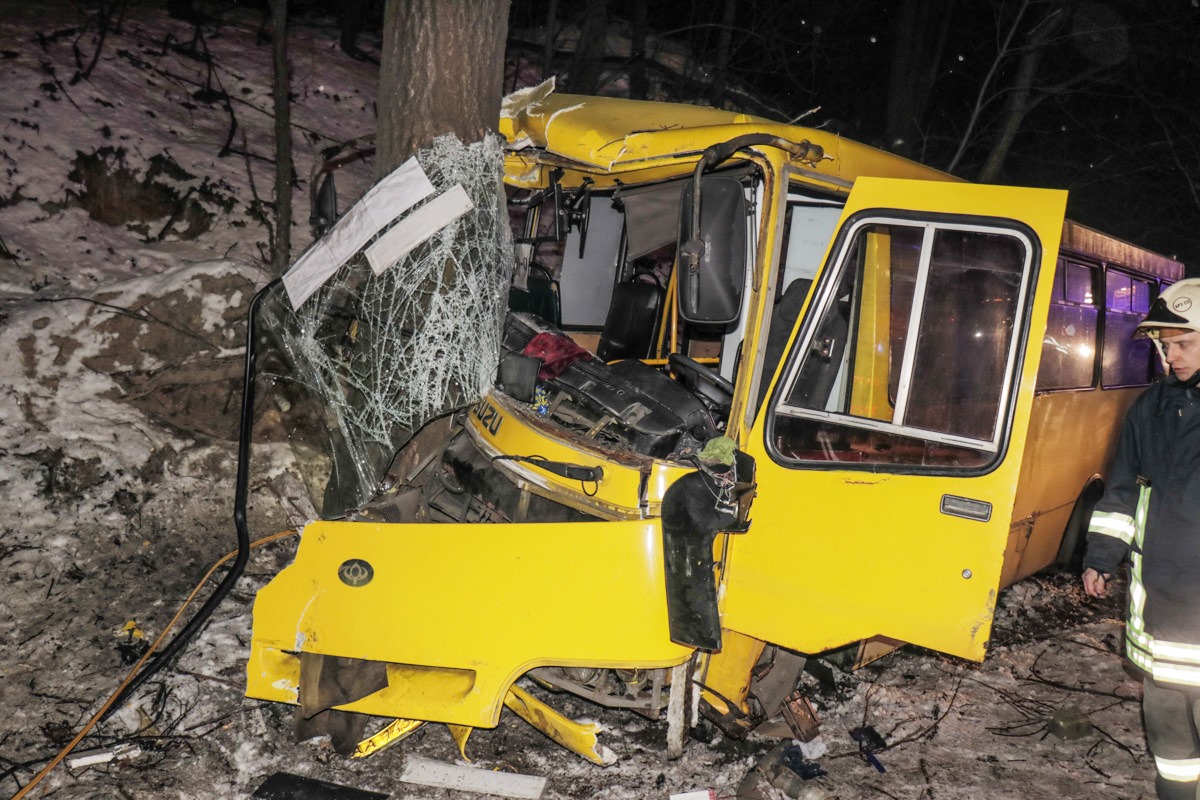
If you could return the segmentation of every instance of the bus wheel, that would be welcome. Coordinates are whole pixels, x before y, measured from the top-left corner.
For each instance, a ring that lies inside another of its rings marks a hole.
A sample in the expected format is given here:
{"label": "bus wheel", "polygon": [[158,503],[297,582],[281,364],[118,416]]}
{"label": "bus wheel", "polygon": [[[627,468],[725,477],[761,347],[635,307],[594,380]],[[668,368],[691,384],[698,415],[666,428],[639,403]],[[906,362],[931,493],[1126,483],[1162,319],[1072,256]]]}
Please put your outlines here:
{"label": "bus wheel", "polygon": [[1064,532],[1056,560],[1056,566],[1061,569],[1078,567],[1082,560],[1087,528],[1094,508],[1104,491],[1103,481],[1094,477],[1085,487],[1076,502]]}

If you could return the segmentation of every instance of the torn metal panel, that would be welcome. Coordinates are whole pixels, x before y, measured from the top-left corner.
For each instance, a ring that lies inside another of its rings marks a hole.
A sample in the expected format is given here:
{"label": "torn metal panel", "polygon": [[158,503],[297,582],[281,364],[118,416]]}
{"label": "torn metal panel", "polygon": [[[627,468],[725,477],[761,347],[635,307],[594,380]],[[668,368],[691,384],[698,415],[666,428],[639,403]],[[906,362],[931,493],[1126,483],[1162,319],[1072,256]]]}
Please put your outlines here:
{"label": "torn metal panel", "polygon": [[597,723],[581,723],[567,718],[529,693],[513,685],[505,698],[505,706],[557,743],[597,765],[606,766],[616,763],[617,757],[611,750],[598,742],[597,736],[604,729]]}

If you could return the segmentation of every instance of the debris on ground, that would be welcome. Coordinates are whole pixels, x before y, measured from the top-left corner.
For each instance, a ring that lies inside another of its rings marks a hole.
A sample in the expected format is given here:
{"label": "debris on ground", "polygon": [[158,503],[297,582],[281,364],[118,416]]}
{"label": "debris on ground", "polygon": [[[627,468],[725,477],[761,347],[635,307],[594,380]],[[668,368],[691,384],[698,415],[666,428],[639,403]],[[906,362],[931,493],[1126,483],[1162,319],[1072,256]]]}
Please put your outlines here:
{"label": "debris on ground", "polygon": [[140,756],[142,752],[141,746],[134,742],[123,742],[107,747],[95,748],[75,753],[66,759],[66,763],[69,769],[78,770],[91,766],[108,763],[114,760],[129,760]]}
{"label": "debris on ground", "polygon": [[253,797],[259,800],[386,800],[389,795],[283,772],[279,772],[272,775],[254,792]]}
{"label": "debris on ground", "polygon": [[825,775],[826,771],[821,765],[807,758],[799,741],[779,743],[748,773],[739,786],[736,795],[739,799],[758,800],[772,800],[780,793],[793,800],[815,800],[828,796],[820,787],[808,783]]}
{"label": "debris on ground", "polygon": [[886,742],[873,726],[864,726],[850,730],[850,738],[859,745],[859,752],[863,759],[880,773],[887,771],[875,754],[887,748]]}
{"label": "debris on ground", "polygon": [[415,756],[407,756],[400,780],[407,783],[527,800],[537,800],[541,797],[547,781],[544,777],[489,770],[476,767],[447,763]]}
{"label": "debris on ground", "polygon": [[1093,731],[1093,725],[1085,713],[1078,706],[1070,705],[1055,710],[1048,721],[1047,728],[1050,733],[1064,740],[1076,740],[1089,736]]}

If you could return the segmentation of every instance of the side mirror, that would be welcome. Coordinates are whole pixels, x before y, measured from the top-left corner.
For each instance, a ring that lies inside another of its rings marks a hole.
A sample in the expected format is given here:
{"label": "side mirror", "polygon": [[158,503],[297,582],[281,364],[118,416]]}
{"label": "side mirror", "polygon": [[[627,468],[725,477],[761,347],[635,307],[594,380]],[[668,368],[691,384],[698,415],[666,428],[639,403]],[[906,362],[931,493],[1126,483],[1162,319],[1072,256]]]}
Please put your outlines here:
{"label": "side mirror", "polygon": [[695,230],[694,181],[689,181],[683,190],[681,213],[677,287],[680,314],[687,322],[714,325],[732,324],[739,318],[746,270],[746,227],[747,211],[743,185],[735,178],[720,176],[701,177],[699,231]]}
{"label": "side mirror", "polygon": [[338,217],[338,208],[336,188],[333,172],[326,172],[311,200],[310,219],[314,239],[318,239],[330,229]]}

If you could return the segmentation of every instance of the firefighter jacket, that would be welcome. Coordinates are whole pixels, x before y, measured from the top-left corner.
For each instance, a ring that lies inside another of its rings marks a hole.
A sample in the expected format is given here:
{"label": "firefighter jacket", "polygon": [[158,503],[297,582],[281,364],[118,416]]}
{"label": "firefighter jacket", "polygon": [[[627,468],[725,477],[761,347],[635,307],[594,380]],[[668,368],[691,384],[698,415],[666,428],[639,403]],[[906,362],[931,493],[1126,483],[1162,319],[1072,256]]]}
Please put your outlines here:
{"label": "firefighter jacket", "polygon": [[1113,460],[1106,490],[1091,518],[1084,564],[1106,574],[1114,572],[1127,555],[1132,563],[1126,648],[1129,659],[1158,682],[1200,688],[1200,391],[1169,376],[1152,385],[1135,402],[1126,416]]}

